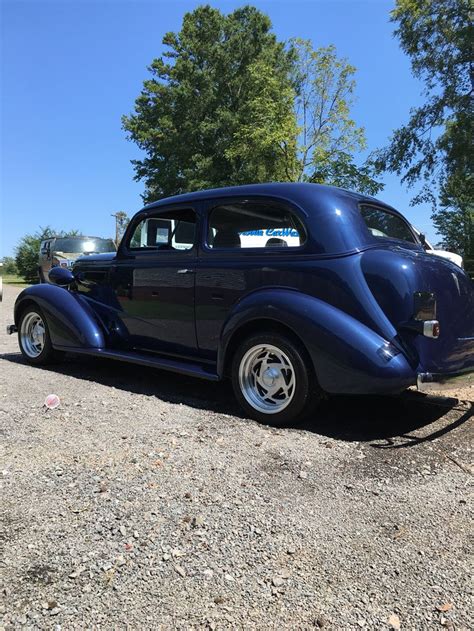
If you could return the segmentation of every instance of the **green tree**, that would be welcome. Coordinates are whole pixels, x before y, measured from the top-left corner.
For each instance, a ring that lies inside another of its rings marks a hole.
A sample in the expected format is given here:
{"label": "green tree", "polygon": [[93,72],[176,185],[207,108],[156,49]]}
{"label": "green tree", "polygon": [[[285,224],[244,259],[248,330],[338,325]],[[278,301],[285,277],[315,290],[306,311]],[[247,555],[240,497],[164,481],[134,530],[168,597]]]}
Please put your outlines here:
{"label": "green tree", "polygon": [[354,76],[356,69],[345,59],[338,58],[333,45],[314,50],[309,40],[294,39],[292,43],[296,59],[293,69],[293,81],[296,90],[295,109],[299,130],[295,176],[296,180],[330,184],[355,189],[375,195],[383,186],[373,179],[373,166],[368,162],[359,166],[355,164],[353,154],[366,149],[365,129],[356,125],[350,114],[354,98],[355,82]]}
{"label": "green tree", "polygon": [[294,155],[296,127],[292,111],[293,104],[290,70],[293,59],[292,51],[276,40],[269,18],[254,7],[246,6],[226,15],[207,5],[185,14],[180,33],[166,33],[163,42],[170,50],[153,61],[149,69],[152,77],[145,81],[133,113],[123,117],[123,126],[129,136],[146,154],[145,159],[133,161],[136,179],[145,181],[144,200],[148,202],[166,195],[210,187],[289,178],[285,175]]}
{"label": "green tree", "polygon": [[247,102],[242,104],[241,113],[241,121],[234,133],[233,140],[225,154],[240,174],[238,183],[277,181],[294,181],[297,168],[297,158],[296,154],[298,129],[293,109],[295,93],[289,82],[282,84],[281,78],[275,75],[271,66],[266,61],[258,61],[249,67],[248,85],[250,97]]}
{"label": "green tree", "polygon": [[422,187],[411,203],[430,202],[433,210],[432,218],[446,245],[462,254],[473,254],[473,218],[474,176],[472,168],[473,106],[474,73],[472,11],[469,0],[398,0],[390,18],[397,24],[395,33],[404,52],[410,56],[413,74],[424,82],[424,104],[411,110],[409,122],[394,132],[388,147],[378,152],[376,162],[379,169],[396,172],[409,187],[421,183]]}
{"label": "green tree", "polygon": [[41,227],[33,234],[25,235],[20,241],[15,250],[15,259],[16,265],[19,275],[23,277],[25,281],[33,283],[38,282],[38,260],[41,241],[56,236],[67,237],[80,236],[80,231],[76,230],[71,230],[67,232],[63,231],[56,231],[49,226]]}
{"label": "green tree", "polygon": [[6,256],[1,259],[2,266],[0,270],[3,274],[10,275],[17,275],[18,272],[15,260],[13,257]]}

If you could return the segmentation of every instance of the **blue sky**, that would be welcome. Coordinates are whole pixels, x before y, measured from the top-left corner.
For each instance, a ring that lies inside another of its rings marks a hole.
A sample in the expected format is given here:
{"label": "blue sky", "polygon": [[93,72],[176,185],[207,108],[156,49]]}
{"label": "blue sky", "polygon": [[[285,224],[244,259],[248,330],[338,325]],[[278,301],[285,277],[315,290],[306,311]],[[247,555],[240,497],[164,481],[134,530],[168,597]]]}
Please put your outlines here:
{"label": "blue sky", "polygon": [[[120,0],[63,0],[59,2],[0,0],[2,9],[2,160],[1,203],[2,213],[0,255],[10,255],[21,236],[48,224],[58,229],[77,228],[87,235],[112,236],[115,230],[111,212],[124,209],[129,215],[140,209],[143,184],[134,182],[130,160],[140,155],[135,145],[127,141],[121,127],[121,115],[130,112],[147,74],[146,66],[164,50],[161,42],[164,32],[180,29],[183,14],[202,3],[185,0],[124,1]],[[365,127],[369,150],[385,144],[392,130],[407,120],[410,108],[419,103],[422,86],[411,74],[409,61],[399,48],[388,16],[394,2],[380,0],[259,0],[252,3],[270,15],[277,36],[282,40],[295,36],[312,39],[314,46],[335,44],[339,56],[346,56],[357,68],[357,100],[352,112],[356,122]],[[436,240],[427,206],[409,207],[411,195],[395,176],[384,177],[386,186],[380,197],[400,210],[431,239]],[[209,4],[227,12],[247,2],[210,0]]]}

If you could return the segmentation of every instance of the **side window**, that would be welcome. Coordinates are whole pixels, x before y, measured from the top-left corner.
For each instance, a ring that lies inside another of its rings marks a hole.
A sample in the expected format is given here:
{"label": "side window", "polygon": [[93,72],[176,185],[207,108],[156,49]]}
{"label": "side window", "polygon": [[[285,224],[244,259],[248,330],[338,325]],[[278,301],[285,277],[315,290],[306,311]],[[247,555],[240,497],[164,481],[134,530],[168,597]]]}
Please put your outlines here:
{"label": "side window", "polygon": [[306,235],[303,225],[297,216],[285,206],[269,200],[270,201],[252,201],[232,202],[213,208],[209,215],[207,237],[207,245],[214,249],[237,248],[262,248],[266,249],[300,247],[305,241]]}
{"label": "side window", "polygon": [[128,247],[132,250],[161,250],[165,251],[182,250],[190,250],[193,246],[195,241],[196,229],[196,215],[194,211],[190,209],[180,209],[173,211],[164,211],[143,219],[136,227],[129,241]]}
{"label": "side window", "polygon": [[417,243],[417,242],[407,223],[398,216],[383,209],[375,206],[361,205],[360,210],[361,214],[370,233],[375,237],[384,239],[385,238],[403,240],[412,243]]}

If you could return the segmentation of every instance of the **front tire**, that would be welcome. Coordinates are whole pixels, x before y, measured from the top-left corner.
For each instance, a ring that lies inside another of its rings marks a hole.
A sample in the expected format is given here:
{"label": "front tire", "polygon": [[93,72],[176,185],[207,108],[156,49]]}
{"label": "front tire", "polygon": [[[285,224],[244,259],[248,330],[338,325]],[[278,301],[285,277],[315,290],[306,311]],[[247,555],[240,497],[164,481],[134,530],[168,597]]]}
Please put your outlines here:
{"label": "front tire", "polygon": [[24,357],[30,364],[37,365],[44,365],[52,362],[59,357],[53,348],[46,319],[40,308],[36,304],[26,308],[21,314],[18,329],[18,337],[20,349]]}
{"label": "front tire", "polygon": [[303,349],[294,341],[278,333],[272,334],[257,334],[246,339],[237,350],[233,358],[231,371],[233,388],[238,402],[247,414],[260,422],[276,426],[280,426],[294,421],[308,413],[315,401],[315,395],[317,388],[312,367]]}

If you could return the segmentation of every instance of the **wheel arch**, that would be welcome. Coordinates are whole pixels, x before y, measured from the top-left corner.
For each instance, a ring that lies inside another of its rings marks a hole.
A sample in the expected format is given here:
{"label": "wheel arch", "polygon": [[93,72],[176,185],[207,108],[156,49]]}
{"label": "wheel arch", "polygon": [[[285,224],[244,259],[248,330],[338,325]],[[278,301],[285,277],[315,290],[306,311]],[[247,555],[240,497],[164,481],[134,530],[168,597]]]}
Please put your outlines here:
{"label": "wheel arch", "polygon": [[33,305],[38,307],[45,317],[53,347],[62,349],[87,348],[103,348],[105,344],[104,332],[98,322],[90,305],[78,295],[64,288],[49,284],[40,284],[29,287],[21,292],[16,301],[14,309],[14,320],[17,327],[25,309]]}
{"label": "wheel arch", "polygon": [[233,331],[226,343],[222,358],[219,358],[219,373],[223,376],[229,376],[232,360],[241,342],[252,335],[260,333],[275,333],[280,334],[288,338],[300,348],[313,372],[315,375],[315,367],[310,354],[302,338],[295,332],[293,328],[277,319],[266,317],[258,317],[244,322]]}
{"label": "wheel arch", "polygon": [[14,315],[14,321],[16,326],[19,326],[20,320],[22,315],[26,309],[30,306],[36,306],[41,308],[39,304],[35,300],[31,298],[25,298],[15,306]]}
{"label": "wheel arch", "polygon": [[218,350],[217,369],[219,376],[224,376],[229,359],[243,335],[253,332],[255,325],[266,330],[266,326],[276,327],[294,339],[305,352],[318,383],[323,390],[328,393],[361,394],[400,392],[416,381],[415,373],[402,352],[379,334],[349,314],[315,297],[288,288],[280,287],[261,290],[248,295],[236,305],[223,327]]}

